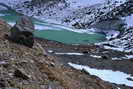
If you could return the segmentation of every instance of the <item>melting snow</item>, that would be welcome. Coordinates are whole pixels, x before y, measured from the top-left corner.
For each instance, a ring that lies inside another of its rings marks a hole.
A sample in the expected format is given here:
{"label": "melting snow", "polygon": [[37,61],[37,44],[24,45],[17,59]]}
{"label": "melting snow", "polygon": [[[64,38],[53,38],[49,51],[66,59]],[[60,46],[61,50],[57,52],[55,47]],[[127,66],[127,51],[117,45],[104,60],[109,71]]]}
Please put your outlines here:
{"label": "melting snow", "polygon": [[133,59],[133,55],[125,55],[124,57],[119,58],[115,57],[111,59],[113,60],[118,60],[129,59]]}
{"label": "melting snow", "polygon": [[133,76],[129,75],[131,74],[127,74],[123,72],[118,71],[106,70],[101,70],[93,68],[91,68],[88,66],[81,65],[70,63],[72,62],[67,63],[72,67],[78,70],[83,70],[84,68],[84,70],[92,75],[93,75],[97,76],[106,81],[113,83],[120,84],[124,84],[128,86],[132,86],[133,88],[133,81],[128,80],[127,78],[129,78],[133,79]]}
{"label": "melting snow", "polygon": [[133,57],[133,55],[126,55],[127,59],[132,59]]}
{"label": "melting snow", "polygon": [[95,55],[89,55],[92,57],[97,58],[101,58],[101,56]]}
{"label": "melting snow", "polygon": [[48,50],[49,53],[53,53],[55,51],[51,50]]}
{"label": "melting snow", "polygon": [[123,52],[124,50],[124,48],[117,48],[108,46],[104,46],[105,49],[110,49]]}
{"label": "melting snow", "polygon": [[117,89],[122,89],[118,87],[117,87]]}
{"label": "melting snow", "polygon": [[56,53],[54,54],[61,55],[80,55],[78,56],[83,55],[85,54],[81,53]]}
{"label": "melting snow", "polygon": [[112,58],[112,60],[122,60],[122,58],[119,58],[116,57]]}

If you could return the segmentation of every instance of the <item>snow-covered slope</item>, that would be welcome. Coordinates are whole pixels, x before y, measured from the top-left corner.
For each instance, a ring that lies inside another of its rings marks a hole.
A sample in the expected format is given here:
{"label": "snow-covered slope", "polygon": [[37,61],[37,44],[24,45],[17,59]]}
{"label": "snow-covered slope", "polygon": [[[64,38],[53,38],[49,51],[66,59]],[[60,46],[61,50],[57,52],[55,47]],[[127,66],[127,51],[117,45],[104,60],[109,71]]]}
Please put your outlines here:
{"label": "snow-covered slope", "polygon": [[[18,11],[27,15],[36,17],[44,20],[56,22],[66,25],[72,26],[76,27],[77,23],[76,25],[77,21],[79,24],[82,23],[86,25],[86,24],[90,23],[94,19],[105,13],[106,13],[115,7],[120,5],[126,1],[127,0],[66,0],[66,2],[60,2],[52,5],[46,4],[45,4],[42,6],[33,6],[30,2],[32,0],[0,0],[0,3],[4,3],[10,6]],[[81,27],[78,24],[79,28]],[[30,1],[29,2],[25,2],[28,1]]]}
{"label": "snow-covered slope", "polygon": [[129,16],[124,17],[121,19],[124,19],[125,23],[125,30],[123,34],[118,38],[113,40],[101,43],[98,43],[98,45],[102,45],[105,47],[103,48],[117,50],[118,51],[129,52],[133,52],[133,14],[132,14]]}

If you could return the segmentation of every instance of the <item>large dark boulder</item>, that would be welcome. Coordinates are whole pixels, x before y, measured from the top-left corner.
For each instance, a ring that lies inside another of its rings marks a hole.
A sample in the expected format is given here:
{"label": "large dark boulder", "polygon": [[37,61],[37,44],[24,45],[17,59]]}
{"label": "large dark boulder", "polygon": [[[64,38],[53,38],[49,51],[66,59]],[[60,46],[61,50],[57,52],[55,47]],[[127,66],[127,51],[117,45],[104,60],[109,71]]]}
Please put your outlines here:
{"label": "large dark boulder", "polygon": [[33,33],[35,28],[34,29],[34,25],[31,20],[28,16],[22,16],[11,29],[10,39],[14,42],[24,45],[30,47],[32,47],[34,43],[34,37]]}

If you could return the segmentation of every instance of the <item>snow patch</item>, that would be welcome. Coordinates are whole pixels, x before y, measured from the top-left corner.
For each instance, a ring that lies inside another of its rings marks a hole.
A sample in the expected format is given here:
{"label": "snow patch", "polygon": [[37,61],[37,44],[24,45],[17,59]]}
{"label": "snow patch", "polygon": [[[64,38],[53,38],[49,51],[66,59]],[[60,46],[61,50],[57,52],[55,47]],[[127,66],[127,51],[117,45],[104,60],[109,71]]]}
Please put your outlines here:
{"label": "snow patch", "polygon": [[55,51],[51,50],[48,50],[49,53],[53,53]]}
{"label": "snow patch", "polygon": [[127,26],[127,28],[133,27],[133,14],[124,18],[125,19],[125,23]]}
{"label": "snow patch", "polygon": [[72,62],[67,63],[72,67],[78,70],[84,70],[92,75],[93,75],[97,76],[106,81],[113,83],[120,84],[124,84],[128,86],[132,86],[133,88],[133,81],[128,80],[127,78],[129,78],[133,79],[133,76],[129,75],[131,74],[127,74],[123,72],[117,71],[107,70],[103,70],[92,68],[91,68],[88,66],[81,65],[70,63]]}
{"label": "snow patch", "polygon": [[117,89],[122,89],[118,87],[117,87]]}
{"label": "snow patch", "polygon": [[112,60],[122,60],[122,58],[119,58],[116,57],[112,58]]}
{"label": "snow patch", "polygon": [[73,9],[80,7],[91,6],[97,4],[105,3],[106,0],[88,0],[90,1],[86,0],[67,0],[68,3],[70,3],[70,8],[75,8]]}
{"label": "snow patch", "polygon": [[38,30],[53,30],[55,28],[48,26],[43,25],[45,26],[42,25],[39,25],[35,24],[35,29]]}
{"label": "snow patch", "polygon": [[133,55],[126,55],[126,58],[129,59],[133,59]]}
{"label": "snow patch", "polygon": [[125,55],[124,57],[119,58],[115,57],[111,59],[113,60],[118,60],[129,59],[133,59],[133,55]]}
{"label": "snow patch", "polygon": [[107,32],[106,33],[106,37],[109,41],[111,38],[115,38],[121,33],[119,31],[112,30]]}
{"label": "snow patch", "polygon": [[57,53],[57,52],[54,54],[59,55],[77,55],[80,56],[85,54],[82,53]]}
{"label": "snow patch", "polygon": [[90,55],[91,57],[98,58],[103,58],[101,56],[95,55]]}
{"label": "snow patch", "polygon": [[5,61],[0,61],[0,65],[7,64]]}
{"label": "snow patch", "polygon": [[120,51],[123,52],[124,50],[124,48],[117,48],[108,46],[104,46],[105,49],[111,49],[116,51]]}

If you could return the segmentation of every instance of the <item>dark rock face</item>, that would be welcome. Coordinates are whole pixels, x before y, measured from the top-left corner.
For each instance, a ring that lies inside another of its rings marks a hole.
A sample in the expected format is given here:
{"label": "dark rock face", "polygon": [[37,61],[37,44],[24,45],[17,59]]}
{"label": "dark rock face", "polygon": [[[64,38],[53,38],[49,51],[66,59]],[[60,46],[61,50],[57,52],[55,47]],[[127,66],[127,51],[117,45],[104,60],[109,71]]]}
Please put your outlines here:
{"label": "dark rock face", "polygon": [[26,16],[22,16],[19,21],[17,21],[15,25],[11,28],[11,32],[10,39],[14,42],[24,45],[30,47],[32,47],[34,43],[34,37],[33,33],[34,29],[34,26],[30,18]]}

